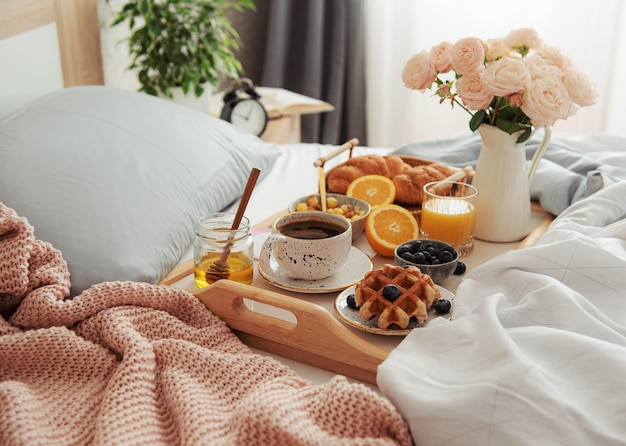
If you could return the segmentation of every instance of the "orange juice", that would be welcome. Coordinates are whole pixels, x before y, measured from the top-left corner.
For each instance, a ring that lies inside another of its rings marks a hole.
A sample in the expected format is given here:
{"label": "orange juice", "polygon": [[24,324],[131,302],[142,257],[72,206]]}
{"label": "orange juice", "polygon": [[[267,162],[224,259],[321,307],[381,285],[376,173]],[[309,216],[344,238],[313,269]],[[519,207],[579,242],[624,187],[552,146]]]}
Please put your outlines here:
{"label": "orange juice", "polygon": [[466,200],[450,198],[433,198],[428,200],[423,204],[421,214],[421,226],[420,228],[425,236],[430,239],[441,240],[456,246],[465,244],[471,240],[474,232],[476,213],[474,206]]}

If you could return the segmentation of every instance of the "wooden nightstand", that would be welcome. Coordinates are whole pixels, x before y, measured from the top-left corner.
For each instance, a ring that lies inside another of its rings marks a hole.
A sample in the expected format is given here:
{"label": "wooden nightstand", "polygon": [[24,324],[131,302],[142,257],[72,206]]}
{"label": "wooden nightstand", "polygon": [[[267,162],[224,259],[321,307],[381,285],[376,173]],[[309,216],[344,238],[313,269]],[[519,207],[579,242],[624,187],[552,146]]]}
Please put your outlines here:
{"label": "wooden nightstand", "polygon": [[[301,115],[333,111],[334,107],[329,103],[280,88],[262,87],[255,87],[256,92],[261,96],[260,100],[265,107],[270,120],[261,138],[265,141],[280,144],[301,143]],[[209,111],[212,116],[219,117],[223,104],[224,91],[213,94],[210,100]]]}

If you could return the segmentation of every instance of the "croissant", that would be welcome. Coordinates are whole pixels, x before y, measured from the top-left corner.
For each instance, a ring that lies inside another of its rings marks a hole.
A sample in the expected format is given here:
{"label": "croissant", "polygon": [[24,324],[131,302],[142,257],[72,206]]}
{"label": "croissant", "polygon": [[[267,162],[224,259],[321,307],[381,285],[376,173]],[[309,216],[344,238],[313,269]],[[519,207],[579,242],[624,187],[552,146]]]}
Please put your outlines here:
{"label": "croissant", "polygon": [[389,177],[389,169],[384,158],[378,155],[366,155],[351,158],[342,165],[335,168],[330,171],[327,177],[327,190],[334,193],[345,194],[351,182],[357,178],[369,174],[379,174]]}
{"label": "croissant", "polygon": [[427,182],[442,180],[453,174],[455,170],[447,166],[435,162],[414,167],[404,161],[398,156],[381,156],[372,154],[351,158],[343,164],[331,170],[327,176],[327,191],[336,193],[345,194],[351,182],[357,178],[365,175],[374,174],[382,175],[392,179],[396,187],[396,201],[405,204],[413,205],[422,203],[422,188]]}
{"label": "croissant", "polygon": [[421,204],[423,200],[423,189],[424,185],[430,182],[443,180],[453,174],[455,170],[447,166],[433,162],[432,164],[417,166],[410,169],[403,174],[397,175],[391,179],[396,187],[396,201],[401,203],[414,205],[415,204]]}
{"label": "croissant", "polygon": [[384,158],[386,162],[389,169],[389,177],[392,178],[396,176],[405,172],[411,168],[411,166],[403,161],[399,156],[388,156]]}

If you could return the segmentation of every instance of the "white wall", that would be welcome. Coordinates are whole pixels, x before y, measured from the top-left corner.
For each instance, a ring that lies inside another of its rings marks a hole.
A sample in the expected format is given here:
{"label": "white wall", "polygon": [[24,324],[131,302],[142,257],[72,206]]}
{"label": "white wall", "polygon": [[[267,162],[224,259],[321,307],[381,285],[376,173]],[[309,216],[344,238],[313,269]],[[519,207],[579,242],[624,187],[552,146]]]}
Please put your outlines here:
{"label": "white wall", "polygon": [[2,64],[0,71],[0,115],[10,111],[42,95],[63,88],[63,82],[59,51],[56,32],[56,25],[49,24],[25,33],[10,37],[0,41],[0,60]]}
{"label": "white wall", "polygon": [[[0,70],[0,116],[38,97],[63,88],[63,81],[58,42],[55,23],[52,23],[41,27],[0,41],[0,60],[2,64]],[[127,70],[129,59],[126,39],[129,33],[127,26],[123,24],[115,27],[110,27],[116,9],[121,7],[122,0],[98,0],[98,9],[101,32],[101,42],[104,78],[106,85],[133,90],[139,89],[139,84],[134,73]]]}
{"label": "white wall", "polygon": [[123,7],[124,0],[98,0],[98,13],[100,26],[101,30],[100,34],[104,83],[109,86],[133,90],[137,90],[140,86],[135,73],[131,71],[127,68],[130,62],[127,39],[130,34],[127,23],[122,23],[115,26],[110,26],[119,10]]}

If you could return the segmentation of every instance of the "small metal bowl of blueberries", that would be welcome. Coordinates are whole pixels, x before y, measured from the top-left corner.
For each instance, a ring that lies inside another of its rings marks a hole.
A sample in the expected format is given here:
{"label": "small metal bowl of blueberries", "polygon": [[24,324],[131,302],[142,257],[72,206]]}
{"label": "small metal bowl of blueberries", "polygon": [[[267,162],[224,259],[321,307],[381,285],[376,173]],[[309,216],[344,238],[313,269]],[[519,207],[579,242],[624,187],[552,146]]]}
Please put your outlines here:
{"label": "small metal bowl of blueberries", "polygon": [[423,239],[417,239],[400,244],[396,249],[394,255],[396,264],[400,266],[415,266],[419,268],[422,273],[429,275],[435,284],[440,284],[446,279],[453,274],[458,275],[464,274],[466,270],[466,265],[459,260],[459,255],[452,245],[442,241]]}

